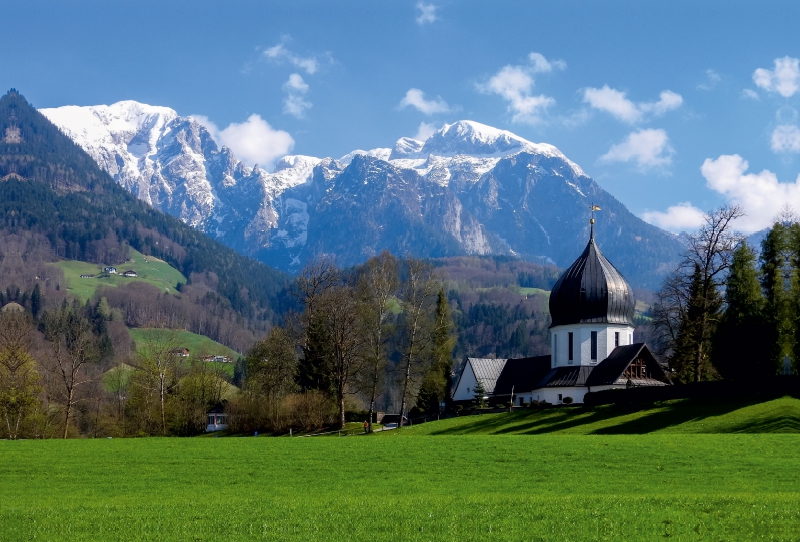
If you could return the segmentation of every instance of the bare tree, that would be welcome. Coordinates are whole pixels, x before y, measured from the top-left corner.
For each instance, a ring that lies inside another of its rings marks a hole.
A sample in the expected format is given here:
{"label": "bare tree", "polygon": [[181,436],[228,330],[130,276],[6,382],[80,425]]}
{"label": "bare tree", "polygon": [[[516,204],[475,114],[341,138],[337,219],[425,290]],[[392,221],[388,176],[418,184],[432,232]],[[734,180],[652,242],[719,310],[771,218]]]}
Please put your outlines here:
{"label": "bare tree", "polygon": [[167,434],[166,412],[168,395],[172,386],[177,382],[178,372],[183,364],[183,358],[175,353],[178,344],[177,335],[173,330],[161,329],[150,333],[148,339],[139,350],[135,367],[141,371],[145,377],[146,386],[158,396],[161,431],[163,435]]}
{"label": "bare tree", "polygon": [[392,329],[389,321],[392,310],[392,301],[398,287],[398,263],[396,258],[387,251],[383,251],[379,256],[368,260],[364,270],[357,283],[357,293],[359,301],[359,320],[363,341],[364,373],[363,371],[362,385],[369,395],[368,432],[372,432],[372,422],[376,399],[388,359],[387,345],[392,336]]}
{"label": "bare tree", "polygon": [[432,360],[432,350],[434,334],[434,309],[439,283],[431,265],[420,260],[408,259],[405,263],[405,279],[401,288],[401,301],[403,312],[401,320],[402,343],[401,388],[400,422],[398,427],[402,427],[402,419],[409,397],[410,385],[422,377]]}
{"label": "bare tree", "polygon": [[745,215],[739,206],[724,206],[705,215],[703,224],[697,233],[688,236],[686,249],[679,267],[665,282],[657,297],[654,322],[659,337],[663,342],[663,351],[668,352],[672,367],[690,365],[692,380],[699,381],[710,374],[709,357],[711,336],[718,317],[721,304],[719,292],[732,261],[735,248],[743,237],[733,230],[733,221]]}
{"label": "bare tree", "polygon": [[14,440],[19,437],[21,421],[35,409],[38,403],[37,396],[39,392],[39,376],[35,367],[35,362],[30,353],[32,322],[28,314],[23,311],[0,311],[0,411],[5,421],[8,438]]}
{"label": "bare tree", "polygon": [[345,428],[345,396],[352,392],[352,384],[362,368],[362,336],[359,332],[358,325],[358,309],[353,288],[346,286],[337,286],[328,290],[324,296],[322,305],[324,324],[329,344],[327,349],[329,356],[328,364],[335,398],[337,402],[340,427]]}
{"label": "bare tree", "polygon": [[62,387],[62,394],[64,414],[64,423],[63,438],[67,439],[69,426],[74,407],[80,400],[76,392],[82,386],[92,380],[86,373],[87,366],[99,359],[97,341],[92,332],[90,323],[80,312],[80,306],[62,306],[60,309],[45,313],[43,319],[45,337],[48,341],[54,358],[46,368],[55,374]]}

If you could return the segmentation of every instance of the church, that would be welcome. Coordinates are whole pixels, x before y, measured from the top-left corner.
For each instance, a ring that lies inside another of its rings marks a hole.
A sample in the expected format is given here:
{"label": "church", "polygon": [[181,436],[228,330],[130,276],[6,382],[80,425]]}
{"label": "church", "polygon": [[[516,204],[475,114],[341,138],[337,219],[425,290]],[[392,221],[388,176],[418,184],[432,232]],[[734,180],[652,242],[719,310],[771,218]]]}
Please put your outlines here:
{"label": "church", "polygon": [[474,400],[476,385],[480,382],[488,402],[521,405],[533,401],[555,404],[583,403],[585,395],[590,392],[617,388],[672,385],[670,379],[644,343],[634,343],[634,314],[635,302],[632,289],[620,272],[602,255],[594,239],[594,218],[592,218],[590,238],[585,249],[575,262],[559,277],[551,292],[549,306],[552,322],[550,328],[551,355],[527,358],[497,359],[467,358],[457,378],[452,397],[455,404]]}

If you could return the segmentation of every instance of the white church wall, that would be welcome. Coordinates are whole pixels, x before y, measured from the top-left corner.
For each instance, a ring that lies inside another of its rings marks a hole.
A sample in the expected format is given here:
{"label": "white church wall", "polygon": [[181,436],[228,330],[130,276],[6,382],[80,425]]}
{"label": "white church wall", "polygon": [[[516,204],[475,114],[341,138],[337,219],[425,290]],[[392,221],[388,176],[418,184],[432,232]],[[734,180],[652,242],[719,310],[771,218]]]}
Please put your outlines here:
{"label": "white church wall", "polygon": [[[604,360],[615,349],[615,331],[620,333],[620,345],[632,344],[631,338],[633,331],[633,327],[622,325],[592,324],[574,324],[555,327],[551,331],[551,343],[553,347],[551,351],[551,367],[557,367],[575,365],[593,365]],[[591,331],[597,332],[597,356],[596,360],[591,359]],[[573,359],[570,364],[569,355],[569,345],[568,338],[571,331],[573,335]]]}
{"label": "white church wall", "polygon": [[477,381],[470,362],[467,362],[464,367],[462,374],[455,391],[453,395],[453,400],[455,401],[470,400],[474,398],[474,391]]}

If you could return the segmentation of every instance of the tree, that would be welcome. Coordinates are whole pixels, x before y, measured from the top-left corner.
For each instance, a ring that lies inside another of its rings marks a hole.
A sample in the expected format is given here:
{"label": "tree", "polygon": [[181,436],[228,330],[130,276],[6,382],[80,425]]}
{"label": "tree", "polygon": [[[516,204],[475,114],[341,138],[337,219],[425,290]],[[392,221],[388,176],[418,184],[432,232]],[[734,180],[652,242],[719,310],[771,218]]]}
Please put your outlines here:
{"label": "tree", "polygon": [[477,408],[485,408],[486,404],[486,392],[482,382],[480,379],[477,379],[473,392],[474,396],[473,401]]}
{"label": "tree", "polygon": [[765,300],[764,313],[764,323],[767,332],[764,351],[761,357],[766,357],[769,365],[775,368],[772,374],[776,373],[785,356],[791,353],[794,334],[791,324],[792,312],[789,288],[792,272],[790,265],[789,246],[789,225],[781,222],[776,222],[762,242],[761,259],[761,284]]}
{"label": "tree", "polygon": [[388,359],[388,343],[392,337],[393,331],[390,321],[393,297],[398,287],[398,263],[396,258],[387,251],[383,251],[379,256],[371,258],[367,261],[364,269],[358,280],[356,289],[359,301],[359,323],[362,335],[364,370],[362,374],[362,384],[369,394],[368,425],[368,432],[372,432],[372,422],[376,399]]}
{"label": "tree", "polygon": [[401,394],[400,417],[404,415],[411,390],[410,386],[425,374],[431,362],[435,323],[433,306],[439,285],[432,267],[428,263],[414,259],[407,259],[405,264],[401,303],[403,311],[400,325],[402,346],[401,356]]}
{"label": "tree", "polygon": [[91,380],[86,373],[87,366],[98,360],[97,339],[93,336],[90,322],[82,313],[80,305],[75,304],[68,306],[65,302],[60,309],[44,313],[43,326],[45,337],[49,343],[53,358],[47,369],[54,374],[63,387],[62,392],[64,415],[63,438],[67,439],[69,426],[75,405],[80,401],[77,391]]}
{"label": "tree", "polygon": [[325,366],[330,357],[326,349],[330,342],[320,309],[325,293],[341,283],[341,274],[330,257],[320,256],[310,261],[295,279],[292,294],[304,308],[301,315],[290,315],[289,319],[291,326],[297,335],[303,355],[298,367],[298,383],[303,390],[316,389],[330,394],[332,384],[328,379],[330,372]]}
{"label": "tree", "polygon": [[738,206],[725,206],[705,215],[703,224],[697,233],[688,236],[687,246],[678,269],[669,276],[658,294],[654,310],[654,319],[661,351],[668,356],[671,369],[678,372],[679,379],[696,382],[714,377],[714,371],[710,361],[711,338],[720,315],[721,299],[719,292],[741,236],[732,230],[732,222],[744,214]]}
{"label": "tree", "polygon": [[42,307],[42,296],[40,287],[38,281],[33,290],[31,297],[31,312],[34,318],[38,317]]}
{"label": "tree", "polygon": [[174,331],[166,329],[159,329],[149,334],[147,340],[137,353],[137,360],[135,364],[144,377],[141,381],[148,390],[155,393],[157,398],[160,421],[161,434],[167,436],[167,404],[171,388],[177,383],[179,370],[183,362],[183,358],[175,353],[178,346],[177,337]]}
{"label": "tree", "polygon": [[250,349],[245,360],[246,376],[244,390],[256,400],[252,403],[263,404],[266,408],[266,415],[274,429],[280,410],[280,402],[287,396],[296,391],[297,385],[295,380],[297,375],[298,359],[295,344],[291,336],[285,329],[276,326],[272,328],[268,336],[258,342]]}
{"label": "tree", "polygon": [[32,324],[30,317],[22,311],[2,311],[0,315],[0,413],[5,423],[6,432],[10,441],[19,438],[21,421],[38,407],[39,379],[34,360],[30,353],[30,335]]}
{"label": "tree", "polygon": [[742,242],[734,252],[725,287],[725,309],[714,336],[712,355],[713,364],[724,378],[741,380],[758,375],[775,374],[774,370],[768,368],[774,364],[765,361],[764,350],[770,343],[767,335],[768,327],[764,322],[765,303],[756,266],[756,255],[746,242]]}
{"label": "tree", "polygon": [[456,342],[456,337],[453,332],[453,323],[450,313],[449,303],[443,288],[438,292],[436,310],[432,352],[433,356],[433,361],[420,390],[417,406],[424,411],[431,412],[439,412],[440,406],[449,396],[452,373],[452,355]]}

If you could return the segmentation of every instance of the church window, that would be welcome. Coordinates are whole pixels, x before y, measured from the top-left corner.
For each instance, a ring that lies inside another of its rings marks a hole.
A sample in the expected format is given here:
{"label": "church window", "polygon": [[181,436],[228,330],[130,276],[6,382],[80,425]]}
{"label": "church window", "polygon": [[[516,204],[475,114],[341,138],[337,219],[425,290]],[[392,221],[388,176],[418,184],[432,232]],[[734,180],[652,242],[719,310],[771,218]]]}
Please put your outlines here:
{"label": "church window", "polygon": [[597,361],[597,343],[598,335],[597,331],[591,331],[591,360]]}
{"label": "church window", "polygon": [[558,394],[558,401],[561,402],[562,400],[562,394]]}
{"label": "church window", "polygon": [[574,359],[573,344],[573,332],[569,332],[568,335],[568,360],[571,361]]}
{"label": "church window", "polygon": [[615,332],[615,347],[619,346],[620,333],[619,332]]}

